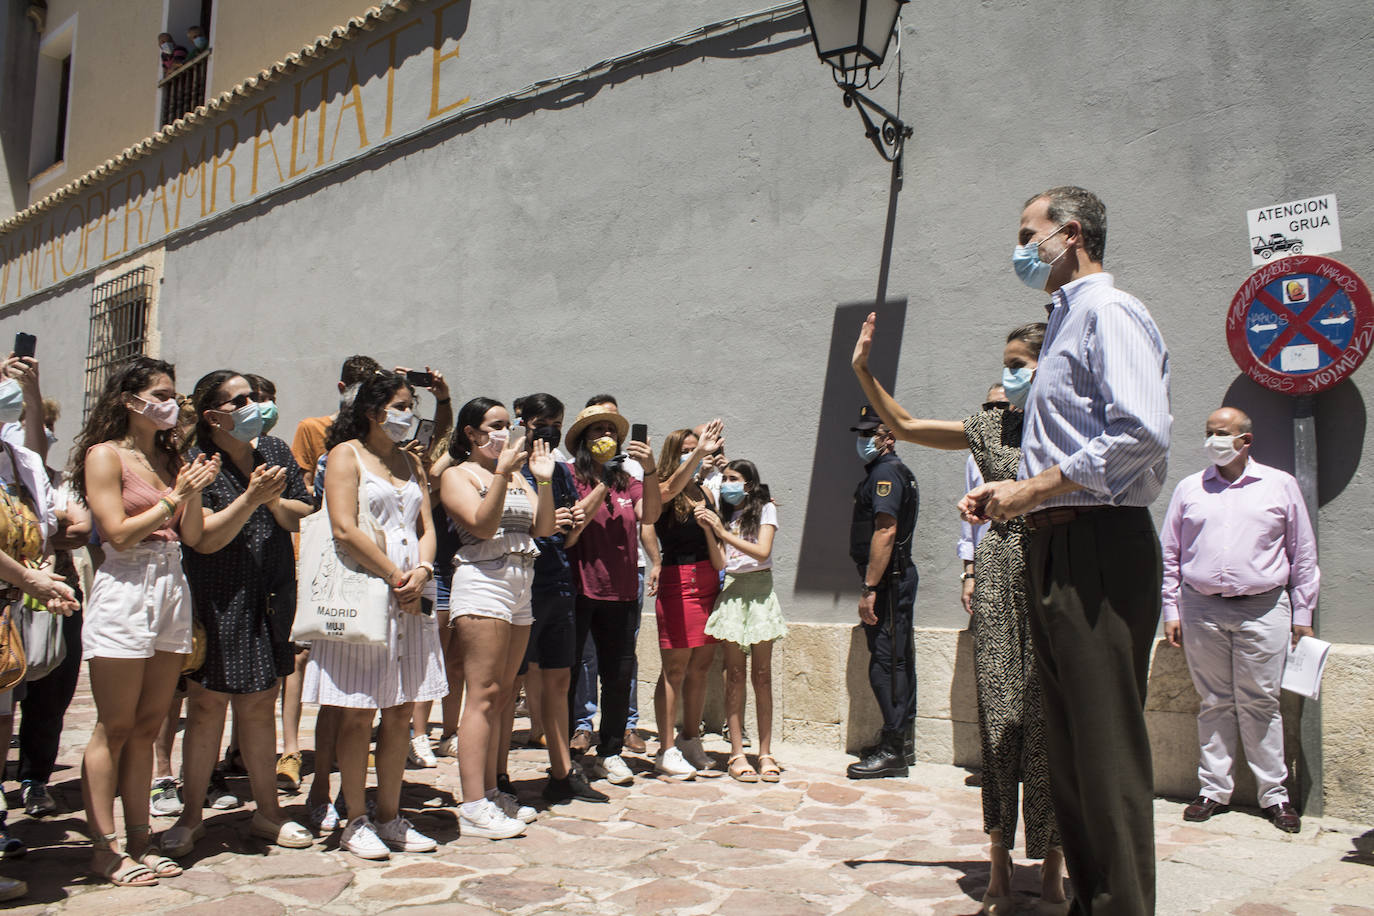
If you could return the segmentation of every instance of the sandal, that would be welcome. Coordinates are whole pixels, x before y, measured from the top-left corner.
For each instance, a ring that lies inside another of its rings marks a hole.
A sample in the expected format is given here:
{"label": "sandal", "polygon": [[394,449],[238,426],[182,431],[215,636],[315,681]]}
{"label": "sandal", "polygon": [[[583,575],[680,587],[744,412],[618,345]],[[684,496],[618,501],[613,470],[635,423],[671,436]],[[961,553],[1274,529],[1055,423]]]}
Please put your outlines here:
{"label": "sandal", "polygon": [[149,837],[145,850],[136,860],[144,866],[151,870],[156,877],[161,878],[175,877],[183,874],[183,869],[178,863],[162,854],[162,850],[156,842],[151,841],[151,825],[134,825],[126,827],[126,841],[129,847],[133,847],[132,836],[136,834],[142,834]]}
{"label": "sandal", "polygon": [[[731,756],[728,761],[728,773],[734,779],[743,783],[758,783],[760,774],[749,763],[746,755],[742,753]],[[743,761],[743,765],[737,769],[735,761]]]}
{"label": "sandal", "polygon": [[775,758],[770,754],[766,754],[759,757],[760,777],[764,782],[771,783],[776,783],[780,781],[782,769]]}
{"label": "sandal", "polygon": [[104,854],[112,857],[107,866],[92,865],[93,872],[116,886],[125,887],[152,887],[158,885],[157,874],[144,865],[135,862],[116,850],[114,845],[118,835],[107,835],[93,841],[93,851],[98,855]]}

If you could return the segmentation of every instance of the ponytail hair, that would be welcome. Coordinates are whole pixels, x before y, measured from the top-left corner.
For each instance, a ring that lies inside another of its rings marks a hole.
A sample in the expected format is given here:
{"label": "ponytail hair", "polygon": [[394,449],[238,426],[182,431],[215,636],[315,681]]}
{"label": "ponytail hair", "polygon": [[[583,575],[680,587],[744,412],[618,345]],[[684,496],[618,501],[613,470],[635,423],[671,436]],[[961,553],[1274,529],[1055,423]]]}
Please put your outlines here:
{"label": "ponytail hair", "polygon": [[472,399],[462,406],[455,421],[449,444],[449,453],[455,464],[461,464],[471,456],[473,446],[466,431],[468,427],[480,428],[486,413],[494,407],[505,407],[502,403],[493,399],[479,396]]}

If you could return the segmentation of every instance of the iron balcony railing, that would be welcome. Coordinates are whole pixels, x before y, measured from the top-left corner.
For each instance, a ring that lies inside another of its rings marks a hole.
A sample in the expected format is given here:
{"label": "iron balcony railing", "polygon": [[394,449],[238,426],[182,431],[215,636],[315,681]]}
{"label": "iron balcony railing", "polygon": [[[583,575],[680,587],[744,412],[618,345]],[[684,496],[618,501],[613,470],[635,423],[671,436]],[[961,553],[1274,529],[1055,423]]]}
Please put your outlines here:
{"label": "iron balcony railing", "polygon": [[190,60],[158,82],[158,87],[162,92],[161,117],[160,126],[165,126],[204,104],[207,84],[208,64],[212,48]]}

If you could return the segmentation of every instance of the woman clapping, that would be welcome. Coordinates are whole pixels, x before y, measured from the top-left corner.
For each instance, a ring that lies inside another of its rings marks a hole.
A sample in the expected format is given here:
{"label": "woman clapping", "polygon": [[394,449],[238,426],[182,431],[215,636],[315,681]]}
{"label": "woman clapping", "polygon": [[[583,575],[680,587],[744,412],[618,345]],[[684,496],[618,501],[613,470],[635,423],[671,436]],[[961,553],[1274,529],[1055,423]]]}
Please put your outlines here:
{"label": "woman clapping", "polygon": [[288,848],[307,848],[314,838],[303,826],[284,819],[277,805],[275,762],[276,738],[275,703],[279,683],[295,666],[289,637],[296,599],[295,565],[290,534],[314,508],[287,443],[261,434],[264,419],[245,377],[230,370],[217,370],[200,379],[192,396],[197,418],[193,456],[203,454],[220,460],[220,473],[203,492],[204,536],[184,557],[194,600],[195,618],[203,626],[207,645],[204,664],[189,676],[189,711],[184,746],[184,809],[178,821],[163,837],[164,853],[174,856],[185,855],[204,832],[202,821],[203,799],[215,764],[227,706],[232,700],[241,749],[257,808],[250,830],[253,835]]}
{"label": "woman clapping", "polygon": [[[181,868],[150,843],[149,792],[153,766],[153,741],[171,702],[181,668],[192,649],[191,595],[181,564],[180,545],[197,546],[204,535],[201,491],[219,475],[220,459],[202,455],[187,463],[178,453],[173,434],[179,412],[172,365],[147,357],[135,357],[115,369],[78,439],[71,478],[77,494],[88,503],[103,544],[105,560],[96,574],[84,612],[83,647],[98,718],[83,760],[83,797],[94,844],[93,870],[116,885],[146,886],[181,873]],[[113,805],[116,793],[122,798],[127,838],[126,855],[117,851]]]}

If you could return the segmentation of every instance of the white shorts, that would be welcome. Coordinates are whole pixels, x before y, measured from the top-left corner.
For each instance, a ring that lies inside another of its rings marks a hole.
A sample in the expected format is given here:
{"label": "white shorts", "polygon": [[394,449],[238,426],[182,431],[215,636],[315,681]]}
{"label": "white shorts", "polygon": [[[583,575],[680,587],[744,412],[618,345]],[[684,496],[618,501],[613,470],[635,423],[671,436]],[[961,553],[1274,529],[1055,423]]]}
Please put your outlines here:
{"label": "white shorts", "polygon": [[96,572],[83,611],[83,660],[94,658],[151,658],[155,652],[190,654],[192,647],[192,605],[189,587],[182,566],[179,542],[146,541],[126,551],[118,551],[106,543],[104,562]]}
{"label": "white shorts", "polygon": [[533,624],[531,589],[534,574],[533,559],[519,554],[509,554],[495,559],[475,562],[456,561],[449,597],[450,626],[459,616],[475,616],[496,618],[516,626],[529,626]]}

